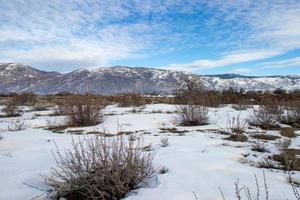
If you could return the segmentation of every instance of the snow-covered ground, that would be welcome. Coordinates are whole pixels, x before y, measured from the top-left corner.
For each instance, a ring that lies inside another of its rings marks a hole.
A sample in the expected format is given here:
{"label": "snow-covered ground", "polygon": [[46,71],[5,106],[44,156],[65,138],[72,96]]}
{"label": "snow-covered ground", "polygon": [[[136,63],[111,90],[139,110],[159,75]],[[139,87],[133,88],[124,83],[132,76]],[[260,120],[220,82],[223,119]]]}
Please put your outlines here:
{"label": "snow-covered ground", "polygon": [[[80,130],[86,133],[96,131],[105,131],[113,135],[119,130],[132,132],[142,137],[145,145],[151,144],[155,148],[159,148],[155,157],[154,164],[156,168],[163,166],[169,169],[168,173],[158,175],[141,188],[129,194],[126,200],[164,200],[168,199],[177,200],[195,200],[194,192],[200,200],[221,200],[219,188],[222,190],[227,200],[235,199],[234,183],[238,178],[241,186],[245,185],[255,192],[256,188],[254,174],[259,178],[259,184],[263,184],[262,178],[263,170],[252,165],[269,154],[250,151],[252,139],[245,143],[223,140],[228,136],[220,134],[217,130],[226,129],[227,119],[238,115],[242,118],[248,118],[249,111],[237,111],[228,106],[220,108],[209,108],[209,125],[192,127],[179,126],[175,106],[164,104],[155,104],[136,109],[130,108],[120,108],[114,105],[108,106],[105,110],[104,122],[96,126],[81,128],[71,128]],[[10,118],[0,118],[0,135],[4,138],[0,139],[0,199],[6,200],[31,199],[43,192],[27,185],[45,188],[41,175],[47,175],[51,167],[55,167],[55,162],[53,154],[57,147],[63,150],[70,146],[72,138],[77,139],[82,136],[68,133],[70,128],[63,133],[54,133],[44,128],[50,125],[62,123],[67,119],[61,116],[48,116],[52,111],[40,111],[32,112],[27,108],[22,117]],[[282,170],[264,169],[269,189],[271,200],[294,199],[291,187],[288,182],[287,175]],[[14,132],[8,131],[8,128],[15,119],[24,122],[26,130]],[[169,146],[159,149],[161,138],[168,138]],[[267,147],[271,153],[277,151],[274,147],[274,141],[270,141]],[[175,128],[186,132],[181,134],[169,132],[167,128]],[[295,138],[292,145],[296,149],[300,144],[300,139]],[[262,130],[248,129],[248,134],[253,134]],[[279,135],[279,131],[269,131],[268,134]],[[300,178],[300,173],[294,172],[294,178]],[[249,154],[247,159],[243,156]]]}

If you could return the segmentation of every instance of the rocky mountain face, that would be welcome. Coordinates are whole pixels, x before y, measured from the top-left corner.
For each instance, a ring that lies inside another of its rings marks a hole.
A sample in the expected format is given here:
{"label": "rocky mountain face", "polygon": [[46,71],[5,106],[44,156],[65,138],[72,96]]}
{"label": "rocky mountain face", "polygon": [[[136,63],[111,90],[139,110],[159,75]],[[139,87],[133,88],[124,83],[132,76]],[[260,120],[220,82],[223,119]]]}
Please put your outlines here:
{"label": "rocky mountain face", "polygon": [[181,80],[191,77],[203,82],[207,88],[217,90],[227,89],[231,87],[236,89],[243,88],[247,90],[274,90],[278,88],[288,90],[300,89],[300,76],[283,76],[261,77],[249,77],[235,74],[219,75],[210,75],[204,76],[182,72],[158,69],[135,67],[133,68],[120,66],[99,68],[95,70],[90,71],[83,69],[79,69],[69,73],[63,74],[56,72],[47,72],[35,69],[29,66],[16,63],[0,63],[0,93],[19,92],[33,92],[43,94],[62,92],[67,92],[86,93],[86,92],[102,94],[111,94],[128,92],[149,93],[171,93],[176,90]]}

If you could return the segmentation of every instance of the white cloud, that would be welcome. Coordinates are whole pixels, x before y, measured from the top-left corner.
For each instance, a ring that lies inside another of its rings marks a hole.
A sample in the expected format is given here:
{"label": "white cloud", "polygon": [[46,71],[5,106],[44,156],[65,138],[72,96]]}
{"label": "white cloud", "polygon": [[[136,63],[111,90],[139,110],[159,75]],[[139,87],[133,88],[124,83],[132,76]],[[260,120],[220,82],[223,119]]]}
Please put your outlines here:
{"label": "white cloud", "polygon": [[206,69],[218,68],[219,67],[228,66],[241,63],[260,60],[272,57],[280,54],[283,52],[277,51],[255,50],[256,51],[238,52],[233,52],[230,54],[225,55],[222,57],[218,59],[212,60],[196,60],[192,62],[188,63],[180,64],[171,64],[163,68],[165,68],[175,70],[192,71],[196,71]]}
{"label": "white cloud", "polygon": [[144,22],[134,22],[129,24],[115,23],[117,21],[129,15],[129,10],[123,8],[123,2],[119,1],[99,1],[91,0],[87,1],[75,0],[70,0],[62,1],[56,0],[50,1],[13,0],[1,2],[0,9],[1,14],[0,20],[6,23],[0,23],[0,51],[2,50],[0,57],[3,60],[24,62],[35,66],[46,67],[61,64],[72,63],[72,67],[89,66],[93,67],[107,65],[110,61],[127,58],[139,58],[145,56],[144,51],[152,46],[154,39],[159,40],[158,34],[153,34],[153,31],[157,29],[157,25]]}
{"label": "white cloud", "polygon": [[300,67],[300,57],[296,57],[294,58],[286,59],[277,61],[269,62],[265,62],[260,65],[261,67],[266,69],[271,68],[275,69],[278,68],[283,68],[287,67],[296,66]]}
{"label": "white cloud", "polygon": [[270,0],[264,1],[242,0],[230,1],[216,0],[214,1],[209,1],[208,5],[212,10],[215,9],[217,14],[208,20],[208,24],[213,27],[217,25],[216,34],[219,38],[221,44],[226,45],[231,44],[239,46],[239,48],[258,48],[256,47],[270,49],[274,48],[288,51],[289,50],[300,48],[300,2],[297,0]]}

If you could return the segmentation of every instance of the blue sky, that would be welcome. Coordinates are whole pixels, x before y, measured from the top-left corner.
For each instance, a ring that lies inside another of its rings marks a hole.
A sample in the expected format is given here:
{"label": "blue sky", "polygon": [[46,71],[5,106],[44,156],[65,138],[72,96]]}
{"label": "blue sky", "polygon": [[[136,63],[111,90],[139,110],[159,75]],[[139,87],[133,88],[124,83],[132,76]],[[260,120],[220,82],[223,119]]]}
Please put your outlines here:
{"label": "blue sky", "polygon": [[268,75],[283,74],[300,75],[300,0],[294,0],[227,0],[102,0],[0,0],[0,62],[21,62],[43,70],[52,71],[68,72],[80,68],[94,69],[100,67],[119,65],[130,66],[139,66],[188,71],[200,74],[238,73],[249,75]]}

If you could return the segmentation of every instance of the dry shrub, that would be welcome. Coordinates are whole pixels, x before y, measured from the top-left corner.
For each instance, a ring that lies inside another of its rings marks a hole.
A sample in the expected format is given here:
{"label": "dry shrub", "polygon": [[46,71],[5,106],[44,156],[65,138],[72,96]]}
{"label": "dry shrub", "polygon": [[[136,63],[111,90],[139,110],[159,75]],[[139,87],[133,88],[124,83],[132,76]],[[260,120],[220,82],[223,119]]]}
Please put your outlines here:
{"label": "dry shrub", "polygon": [[204,125],[208,124],[208,108],[200,105],[180,105],[176,107],[177,112],[181,118],[181,121],[182,125],[187,126],[193,126]]}
{"label": "dry shrub", "polygon": [[240,134],[244,133],[248,125],[247,121],[241,118],[239,113],[239,115],[237,117],[227,118],[227,128],[230,132],[230,134]]}
{"label": "dry shrub", "polygon": [[161,142],[160,145],[161,147],[165,147],[169,146],[169,142],[168,138],[162,138],[160,142]]}
{"label": "dry shrub", "polygon": [[276,145],[279,150],[282,151],[286,152],[287,150],[291,144],[291,139],[283,138],[277,142]]}
{"label": "dry shrub", "polygon": [[272,160],[266,157],[264,158],[260,161],[258,162],[256,166],[260,168],[264,168],[268,169],[272,168],[270,169],[276,169],[278,168],[276,163]]}
{"label": "dry shrub", "polygon": [[284,115],[281,119],[281,121],[282,123],[297,127],[300,127],[300,102],[290,102],[286,107],[286,111]]}
{"label": "dry shrub", "polygon": [[7,102],[5,106],[2,110],[2,112],[4,112],[6,117],[16,117],[21,115],[21,111],[18,106],[13,103],[14,102],[8,101],[10,102]]}
{"label": "dry shrub", "polygon": [[52,197],[56,199],[64,197],[70,200],[91,199],[108,200],[118,200],[124,197],[130,191],[138,188],[143,181],[155,175],[152,163],[154,154],[150,152],[141,152],[141,143],[128,142],[124,141],[123,137],[111,138],[96,136],[82,139],[77,142],[72,141],[72,148],[63,153],[58,150],[56,155],[57,168],[51,170],[51,176],[45,177],[45,181],[52,191]]}
{"label": "dry shrub", "polygon": [[268,129],[277,128],[279,127],[278,124],[279,119],[277,114],[274,114],[270,112],[271,111],[265,108],[267,107],[261,106],[257,109],[253,108],[252,112],[250,112],[250,117],[248,121],[250,125],[257,126],[263,129]]}
{"label": "dry shrub", "polygon": [[272,158],[274,160],[281,164],[281,167],[278,168],[289,171],[290,170],[300,171],[300,157],[299,159],[300,154],[300,150],[298,149],[288,149],[284,151],[283,152],[282,150],[280,154],[273,155]]}
{"label": "dry shrub", "polygon": [[62,115],[64,116],[69,114],[68,112],[68,108],[67,103],[68,105],[70,100],[68,99],[61,99],[56,101],[55,100],[56,108],[55,106],[55,111],[54,115]]}
{"label": "dry shrub", "polygon": [[175,102],[176,104],[199,105],[210,107],[220,107],[221,102],[219,93],[214,91],[208,91],[206,90],[202,81],[198,79],[192,78],[187,78],[183,80],[179,83],[179,85],[178,90],[176,95]]}
{"label": "dry shrub", "polygon": [[284,113],[283,108],[280,104],[279,100],[268,97],[263,97],[260,103],[262,103],[261,104],[258,109],[253,109],[251,113],[250,111],[250,116],[249,123],[252,125],[261,127],[263,129],[267,129],[278,128],[279,126],[278,124],[281,120]]}
{"label": "dry shrub", "polygon": [[21,93],[23,94],[18,94],[12,97],[11,101],[13,101],[15,105],[22,106],[29,106],[34,105],[37,101],[37,96],[33,93]]}
{"label": "dry shrub", "polygon": [[252,149],[253,151],[262,152],[267,152],[267,147],[266,149],[267,145],[267,144],[259,140],[257,141],[255,141],[252,145]]}
{"label": "dry shrub", "polygon": [[248,139],[246,135],[244,135],[244,133],[247,127],[247,122],[239,117],[241,116],[239,114],[237,117],[227,118],[227,125],[226,129],[220,131],[225,134],[229,134],[230,136],[223,139],[227,140],[239,142],[246,142]]}
{"label": "dry shrub", "polygon": [[70,125],[77,126],[90,126],[98,124],[103,121],[102,120],[102,111],[104,107],[101,103],[102,102],[98,102],[93,99],[88,97],[89,96],[80,96],[75,99],[73,98],[69,98],[59,102],[57,108],[56,112],[60,114],[61,115],[65,115],[69,116],[70,120]]}
{"label": "dry shrub", "polygon": [[261,107],[265,110],[271,114],[275,116],[276,116],[279,120],[282,114],[283,114],[283,110],[281,104],[281,102],[277,99],[275,99],[271,97],[263,97],[261,101]]}
{"label": "dry shrub", "polygon": [[8,130],[11,131],[18,131],[25,130],[26,128],[26,126],[24,122],[18,120],[16,121],[12,121],[8,127]]}
{"label": "dry shrub", "polygon": [[146,98],[139,94],[133,93],[127,93],[123,94],[117,95],[112,98],[112,101],[117,102],[120,107],[133,107],[131,106],[137,107],[145,105],[147,103],[149,103]]}
{"label": "dry shrub", "polygon": [[289,148],[291,144],[291,139],[285,138],[283,138],[277,142],[276,145],[278,149],[278,150],[282,153],[278,155],[274,155],[273,158],[276,161],[280,162],[285,170],[289,170],[292,166],[292,165],[295,160],[295,155],[293,152],[289,151]]}

